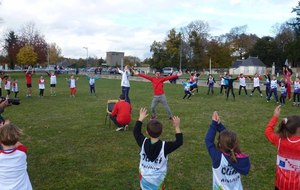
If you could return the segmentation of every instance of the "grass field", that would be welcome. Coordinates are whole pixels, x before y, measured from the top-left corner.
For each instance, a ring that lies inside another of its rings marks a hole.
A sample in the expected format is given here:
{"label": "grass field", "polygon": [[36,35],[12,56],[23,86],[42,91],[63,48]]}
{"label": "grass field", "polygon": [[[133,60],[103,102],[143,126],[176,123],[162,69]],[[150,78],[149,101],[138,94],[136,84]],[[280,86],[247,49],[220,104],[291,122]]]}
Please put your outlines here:
{"label": "grass field", "polygon": [[[12,78],[16,77],[19,81],[21,105],[7,108],[3,116],[9,119],[23,130],[24,134],[20,141],[28,147],[28,171],[34,189],[38,190],[51,189],[56,190],[61,189],[80,190],[84,189],[123,190],[139,190],[138,170],[139,158],[139,148],[134,139],[132,132],[140,107],[145,107],[149,109],[153,94],[151,83],[131,81],[130,97],[132,102],[132,121],[128,131],[116,132],[114,126],[104,125],[107,99],[117,99],[121,91],[120,80],[101,79],[96,82],[96,88],[97,96],[89,95],[88,81],[82,75],[78,82],[78,90],[75,98],[69,98],[69,89],[65,80],[65,76],[58,76],[57,97],[49,97],[49,78],[46,76],[47,84],[44,98],[39,98],[37,81],[39,76],[35,75],[33,79],[33,98],[25,98],[26,85],[24,75],[12,74]],[[251,156],[251,170],[248,176],[242,176],[244,189],[255,190],[265,190],[274,189],[276,150],[264,137],[264,129],[273,113],[276,103],[272,102],[267,103],[265,98],[260,98],[258,93],[252,97],[238,96],[234,102],[231,97],[227,102],[222,95],[206,96],[206,87],[200,87],[200,93],[193,96],[191,100],[182,100],[183,92],[182,85],[165,84],[165,90],[169,105],[173,113],[181,118],[181,128],[184,135],[184,145],[169,156],[168,173],[165,182],[167,189],[174,190],[202,190],[211,189],[212,175],[210,158],[206,150],[204,142],[205,135],[211,120],[212,112],[217,110],[225,126],[238,133],[243,151]],[[158,118],[164,125],[162,140],[175,140],[175,132],[169,121],[166,113],[161,105],[158,105]],[[300,114],[300,107],[291,107],[291,101],[282,109],[282,115]]]}

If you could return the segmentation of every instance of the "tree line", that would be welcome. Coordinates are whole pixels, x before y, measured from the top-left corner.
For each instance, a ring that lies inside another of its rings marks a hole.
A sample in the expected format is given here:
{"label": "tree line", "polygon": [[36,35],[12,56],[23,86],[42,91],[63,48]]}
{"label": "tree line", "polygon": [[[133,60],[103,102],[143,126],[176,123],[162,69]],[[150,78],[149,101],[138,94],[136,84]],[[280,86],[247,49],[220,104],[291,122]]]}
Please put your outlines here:
{"label": "tree line", "polygon": [[247,25],[232,28],[228,33],[218,36],[213,36],[209,34],[209,24],[206,22],[201,20],[193,21],[186,26],[177,31],[174,28],[169,31],[165,40],[160,42],[154,41],[150,47],[150,51],[153,56],[143,62],[148,64],[153,68],[162,68],[168,66],[200,70],[209,67],[209,63],[211,60],[211,65],[216,68],[229,68],[234,60],[246,58],[249,56],[254,56],[260,58],[269,68],[274,63],[279,67],[288,59],[291,65],[294,67],[298,66],[300,62],[300,0],[297,6],[291,10],[296,13],[296,17],[284,23],[273,26],[275,37],[267,36],[259,37],[255,34],[247,34]]}

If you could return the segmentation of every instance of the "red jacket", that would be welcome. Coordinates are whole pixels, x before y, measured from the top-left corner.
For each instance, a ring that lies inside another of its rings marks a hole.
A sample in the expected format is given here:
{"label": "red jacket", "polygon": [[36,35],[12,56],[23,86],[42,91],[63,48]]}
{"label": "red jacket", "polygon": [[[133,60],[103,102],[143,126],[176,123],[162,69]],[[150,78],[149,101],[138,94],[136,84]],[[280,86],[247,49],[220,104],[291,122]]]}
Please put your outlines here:
{"label": "red jacket", "polygon": [[291,137],[286,138],[282,138],[276,133],[274,133],[274,128],[278,120],[277,116],[273,116],[269,122],[265,130],[265,135],[270,142],[277,147],[277,151],[276,174],[276,179],[275,184],[278,189],[283,190],[300,190],[300,137],[292,135]]}
{"label": "red jacket", "polygon": [[117,122],[123,125],[126,125],[130,123],[131,119],[131,107],[129,103],[124,100],[121,100],[115,104],[111,115],[116,117]]}
{"label": "red jacket", "polygon": [[139,74],[139,76],[144,78],[152,82],[154,93],[155,96],[159,96],[164,94],[164,88],[163,90],[164,83],[165,81],[177,78],[179,76],[175,75],[164,77],[156,78],[158,77],[152,77],[148,75],[143,74]]}

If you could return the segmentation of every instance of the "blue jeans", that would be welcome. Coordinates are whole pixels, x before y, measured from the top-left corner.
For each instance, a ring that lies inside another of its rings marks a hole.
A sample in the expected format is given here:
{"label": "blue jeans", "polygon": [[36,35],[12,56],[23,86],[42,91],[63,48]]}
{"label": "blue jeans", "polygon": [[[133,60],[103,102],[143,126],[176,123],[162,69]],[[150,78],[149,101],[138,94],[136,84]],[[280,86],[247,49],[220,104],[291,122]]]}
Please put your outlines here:
{"label": "blue jeans", "polygon": [[122,93],[125,97],[125,101],[129,103],[130,104],[129,92],[130,88],[131,87],[126,87],[122,86]]}
{"label": "blue jeans", "polygon": [[272,95],[273,92],[274,94],[276,102],[278,102],[278,99],[277,88],[272,89],[272,87],[269,92],[269,94],[267,99],[269,102]]}

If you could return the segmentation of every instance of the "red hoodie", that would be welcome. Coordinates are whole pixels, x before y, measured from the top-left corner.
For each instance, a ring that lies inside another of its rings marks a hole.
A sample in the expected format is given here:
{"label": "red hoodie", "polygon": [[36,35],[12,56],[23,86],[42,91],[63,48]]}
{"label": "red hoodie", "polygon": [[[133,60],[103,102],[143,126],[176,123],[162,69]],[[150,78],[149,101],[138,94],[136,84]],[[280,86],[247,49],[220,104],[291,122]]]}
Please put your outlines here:
{"label": "red hoodie", "polygon": [[165,81],[177,78],[179,76],[175,75],[165,77],[161,77],[157,78],[158,77],[153,77],[143,74],[139,74],[139,76],[144,78],[152,82],[154,93],[155,96],[159,96],[164,94],[164,88],[163,90],[164,83]]}
{"label": "red hoodie", "polygon": [[117,122],[125,126],[126,125],[130,123],[131,119],[131,107],[129,103],[124,100],[121,100],[115,104],[111,115],[116,117]]}

